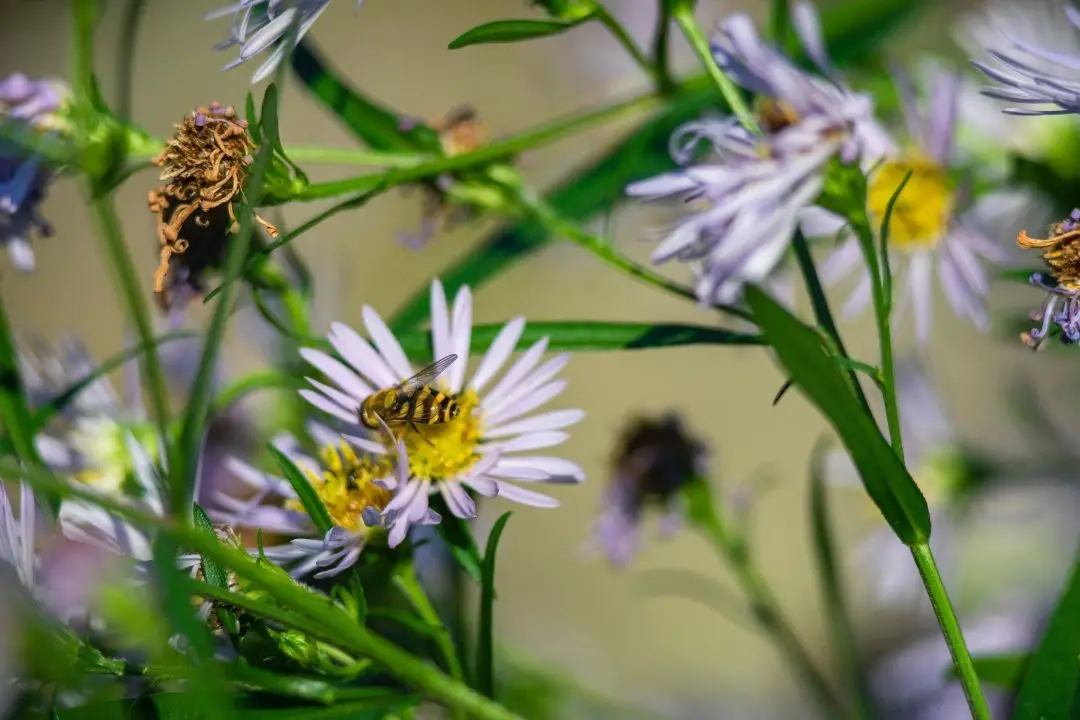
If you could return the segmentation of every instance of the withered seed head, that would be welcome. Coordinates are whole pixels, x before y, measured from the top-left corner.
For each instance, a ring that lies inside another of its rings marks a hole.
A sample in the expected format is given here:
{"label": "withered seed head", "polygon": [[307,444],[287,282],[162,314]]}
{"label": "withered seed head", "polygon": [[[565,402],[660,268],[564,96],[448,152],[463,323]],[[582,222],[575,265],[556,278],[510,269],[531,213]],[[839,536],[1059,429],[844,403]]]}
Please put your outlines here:
{"label": "withered seed head", "polygon": [[616,475],[634,479],[635,505],[651,500],[665,501],[696,475],[705,447],[687,433],[679,417],[672,412],[659,418],[644,417],[636,419],[629,424],[616,450],[614,460]]}
{"label": "withered seed head", "polygon": [[1032,238],[1025,231],[1021,231],[1016,239],[1021,248],[1042,250],[1042,258],[1060,288],[1071,291],[1080,291],[1080,225],[1070,220],[1050,225],[1050,236],[1045,239]]}
{"label": "withered seed head", "polygon": [[[252,161],[255,146],[247,130],[247,121],[237,118],[235,110],[213,101],[208,107],[198,107],[176,127],[176,132],[153,162],[162,169],[160,179],[168,183],[148,195],[148,207],[157,217],[157,233],[161,247],[160,262],[154,276],[154,291],[165,308],[169,307],[169,290],[182,280],[197,290],[201,271],[221,263],[228,238],[239,226],[233,202],[241,193],[248,178],[248,167]],[[170,273],[172,259],[184,254],[184,273]],[[278,234],[272,225],[256,217],[272,237]],[[188,253],[194,243],[196,251]]]}

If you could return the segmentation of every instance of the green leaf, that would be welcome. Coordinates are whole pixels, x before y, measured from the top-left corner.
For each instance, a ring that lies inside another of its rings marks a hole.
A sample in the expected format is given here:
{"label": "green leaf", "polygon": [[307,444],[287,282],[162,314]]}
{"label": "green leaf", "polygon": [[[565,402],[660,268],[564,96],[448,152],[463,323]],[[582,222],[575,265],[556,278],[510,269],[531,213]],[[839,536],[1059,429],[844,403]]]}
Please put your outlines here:
{"label": "green leaf", "polygon": [[1008,281],[1022,283],[1029,286],[1031,276],[1035,274],[1046,274],[1046,268],[1010,268],[999,271],[998,278]]}
{"label": "green leaf", "polygon": [[1012,720],[1074,720],[1080,711],[1080,551],[1078,551],[1072,572],[1035,652],[1027,663],[1013,711]]}
{"label": "green leaf", "polygon": [[571,21],[517,19],[493,21],[473,28],[460,35],[449,44],[449,50],[458,49],[474,45],[498,43],[510,43],[559,35],[592,18],[587,15],[579,20]]}
{"label": "green leaf", "polygon": [[61,412],[83,391],[92,384],[130,361],[152,350],[175,340],[199,337],[199,333],[192,331],[174,331],[156,338],[150,343],[142,343],[116,354],[103,362],[96,368],[83,377],[71,384],[52,399],[38,408],[34,414],[33,422],[35,428],[38,432],[45,427],[57,413]]}
{"label": "green leaf", "polygon": [[892,216],[900,195],[913,174],[913,170],[908,170],[888,201],[882,222],[880,236],[879,259],[882,272],[882,284],[884,300],[884,311],[887,319],[890,314],[893,302],[893,283],[891,265],[889,254],[889,244]]}
{"label": "green leaf", "polygon": [[[228,578],[224,567],[213,558],[202,557],[201,561],[203,573],[208,583],[220,588],[228,589]],[[230,609],[217,605],[214,610],[222,626],[233,640],[235,644],[238,640],[239,629],[235,615]],[[218,540],[212,521],[202,507],[196,501],[193,505],[193,516],[195,527]]]}
{"label": "green leaf", "polygon": [[496,556],[499,541],[512,512],[505,512],[495,523],[488,537],[483,562],[475,676],[476,690],[489,697],[493,696],[494,684],[493,661],[493,634]]}
{"label": "green leaf", "polygon": [[278,90],[276,85],[272,82],[267,85],[263,96],[259,126],[264,143],[276,147],[280,146],[279,128],[277,111],[278,105]]}
{"label": "green leaf", "polygon": [[296,493],[307,514],[321,535],[324,535],[334,527],[333,521],[325,505],[312,486],[308,479],[296,466],[289,457],[271,444],[268,447],[273,458]]}
{"label": "green leaf", "polygon": [[[1010,692],[1014,692],[1018,689],[1031,656],[1027,653],[1011,653],[1007,654],[979,656],[973,657],[973,664],[979,679],[988,684],[1001,688]],[[950,665],[946,673],[947,680],[958,680],[955,667]]]}
{"label": "green leaf", "polygon": [[837,545],[829,515],[826,481],[823,472],[827,445],[822,442],[815,448],[812,459],[809,485],[813,549],[819,577],[822,584],[823,603],[827,616],[837,655],[838,664],[846,675],[849,683],[849,690],[858,700],[861,718],[871,718],[877,716],[873,709],[873,700],[859,656],[855,632],[848,606],[840,565],[837,559]]}
{"label": "green leaf", "polygon": [[341,120],[356,137],[370,147],[377,150],[420,151],[438,154],[442,153],[441,143],[436,132],[422,123],[412,123],[412,127],[404,126],[400,115],[346,85],[320,57],[309,40],[304,40],[297,45],[290,58],[291,67],[297,76],[320,101]]}
{"label": "green leaf", "polygon": [[252,138],[253,142],[257,145],[261,144],[261,132],[256,112],[254,97],[252,93],[248,92],[245,99],[245,117],[248,124],[248,131]]}
{"label": "green leaf", "polygon": [[467,521],[457,517],[450,512],[443,499],[438,494],[431,497],[432,508],[442,516],[442,522],[437,526],[439,534],[447,544],[454,558],[465,572],[480,585],[483,581],[483,560]]}
{"label": "green leaf", "polygon": [[[133,720],[137,719],[178,720],[203,720],[203,716],[196,712],[198,691],[186,693],[161,693],[130,700],[116,700],[90,703],[82,706],[57,710],[54,717],[64,720]],[[236,711],[229,717],[241,720],[384,720],[391,711],[399,711],[417,704],[416,698],[386,691],[384,696],[338,703],[330,707],[302,707],[267,709],[254,707]],[[235,693],[232,699],[238,704],[246,697]]]}
{"label": "green leaf", "polygon": [[[560,215],[572,221],[588,222],[623,202],[626,184],[671,170],[674,166],[669,154],[669,137],[677,127],[700,116],[705,111],[724,111],[724,106],[713,86],[702,79],[685,83],[664,109],[625,136],[598,160],[573,175],[546,194],[545,201]],[[822,10],[822,28],[831,58],[838,66],[854,63],[877,49],[881,40],[927,4],[926,0],[850,0]],[[457,262],[438,272],[447,292],[452,294],[463,285],[470,285],[474,290],[513,264],[543,247],[553,238],[545,228],[533,222],[521,222],[498,231]],[[395,332],[420,325],[428,318],[428,290],[426,286],[411,295],[388,323]],[[802,51],[794,41],[790,47],[793,53]]]}
{"label": "green leaf", "polygon": [[930,535],[930,516],[924,497],[905,467],[884,439],[874,420],[859,405],[851,384],[831,357],[821,337],[756,287],[747,287],[746,296],[757,323],[774,349],[780,363],[799,388],[822,413],[839,435],[858,469],[866,490],[896,535],[908,545],[924,542]]}

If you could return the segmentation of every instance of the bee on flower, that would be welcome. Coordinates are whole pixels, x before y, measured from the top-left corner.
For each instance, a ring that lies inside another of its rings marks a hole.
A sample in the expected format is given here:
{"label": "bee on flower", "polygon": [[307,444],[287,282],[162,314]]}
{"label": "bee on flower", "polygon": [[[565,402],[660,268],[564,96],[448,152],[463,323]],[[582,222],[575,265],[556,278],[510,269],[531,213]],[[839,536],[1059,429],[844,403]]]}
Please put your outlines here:
{"label": "bee on flower", "polygon": [[[469,381],[465,382],[472,342],[472,296],[467,286],[460,289],[449,307],[441,282],[434,280],[431,287],[432,345],[435,357],[458,356],[435,383],[435,389],[454,398],[459,414],[447,422],[414,428],[406,426],[399,440],[407,456],[404,461],[385,431],[365,435],[346,433],[342,436],[358,450],[376,457],[397,455],[394,461],[407,469],[382,513],[391,548],[401,543],[411,525],[433,521],[428,496],[438,492],[456,518],[474,518],[477,505],[468,490],[487,497],[499,497],[537,507],[556,507],[559,501],[515,483],[579,483],[585,474],[575,462],[547,455],[519,454],[560,445],[570,436],[562,429],[578,423],[585,413],[572,409],[532,413],[564,391],[568,381],[556,378],[571,358],[565,352],[541,363],[549,339],[540,338],[496,381],[526,329],[524,317],[511,320],[500,330]],[[300,390],[302,396],[314,406],[347,426],[364,433],[360,412],[366,400],[380,389],[393,387],[416,374],[397,340],[375,310],[364,306],[362,314],[371,342],[343,323],[333,323],[328,338],[338,357],[310,347],[301,351],[303,357],[329,381],[307,378],[313,389]]]}
{"label": "bee on flower", "polygon": [[[209,269],[219,267],[223,261],[229,239],[239,228],[236,203],[241,200],[255,146],[248,132],[247,121],[238,118],[234,109],[214,102],[207,107],[198,107],[176,127],[176,132],[153,162],[162,169],[160,179],[167,184],[148,194],[148,208],[157,218],[156,229],[160,246],[160,262],[154,274],[154,293],[165,310],[177,304],[176,293],[202,292],[201,274]],[[256,215],[255,220],[274,238],[278,233],[274,226]]]}

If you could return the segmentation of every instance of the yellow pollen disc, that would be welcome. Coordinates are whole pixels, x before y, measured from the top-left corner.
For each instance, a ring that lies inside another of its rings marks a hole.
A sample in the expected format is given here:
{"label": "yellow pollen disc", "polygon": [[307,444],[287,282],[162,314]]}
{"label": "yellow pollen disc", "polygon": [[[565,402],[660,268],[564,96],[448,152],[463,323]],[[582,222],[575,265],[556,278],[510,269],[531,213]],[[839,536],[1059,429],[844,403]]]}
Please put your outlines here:
{"label": "yellow pollen disc", "polygon": [[68,444],[85,459],[88,467],[75,473],[75,480],[108,495],[139,495],[142,490],[133,480],[134,463],[125,437],[130,433],[146,452],[151,462],[157,462],[157,450],[153,428],[125,425],[109,417],[93,417],[78,420],[68,437]]}
{"label": "yellow pollen disc", "polygon": [[[360,458],[348,444],[342,442],[340,447],[326,446],[320,452],[323,471],[321,476],[311,471],[306,472],[313,488],[326,507],[329,514],[335,525],[355,533],[367,530],[361,516],[365,508],[372,507],[381,512],[391,498],[391,492],[376,485],[373,481],[389,477],[391,473],[391,464],[388,458],[373,459],[368,457]],[[290,500],[285,504],[288,509],[304,512],[303,504],[298,500]]]}
{"label": "yellow pollen disc", "polygon": [[416,429],[406,426],[403,438],[406,446],[412,476],[434,480],[459,476],[475,464],[479,457],[476,451],[482,432],[480,418],[473,414],[479,403],[479,396],[470,388],[455,399],[461,408],[458,417],[446,424],[418,425]]}
{"label": "yellow pollen disc", "polygon": [[954,197],[946,170],[937,162],[918,153],[882,164],[870,177],[868,191],[868,209],[876,225],[880,228],[890,201],[908,172],[912,173],[894,206],[890,219],[889,243],[900,250],[915,250],[935,247],[946,233],[953,210]]}

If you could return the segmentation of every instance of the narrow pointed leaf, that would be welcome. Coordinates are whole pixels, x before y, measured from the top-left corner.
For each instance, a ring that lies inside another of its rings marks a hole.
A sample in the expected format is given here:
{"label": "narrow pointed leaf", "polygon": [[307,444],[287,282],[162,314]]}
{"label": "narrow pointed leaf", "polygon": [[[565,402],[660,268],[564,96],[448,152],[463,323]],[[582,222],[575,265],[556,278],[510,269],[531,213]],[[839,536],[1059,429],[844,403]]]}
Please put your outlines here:
{"label": "narrow pointed leaf", "polygon": [[748,287],[746,296],[757,323],[774,349],[778,360],[795,384],[822,413],[839,435],[858,469],[866,490],[896,535],[907,544],[925,542],[930,533],[930,517],[925,499],[907,470],[885,440],[873,419],[860,406],[848,379],[831,357],[821,337],[758,288]]}
{"label": "narrow pointed leaf", "polygon": [[269,446],[270,453],[286,478],[297,494],[307,514],[320,534],[325,534],[333,528],[334,524],[327,509],[307,478],[286,455],[272,445]]}
{"label": "narrow pointed leaf", "polygon": [[1026,665],[1011,720],[1074,720],[1080,710],[1080,611],[1080,553],[1078,551],[1071,576],[1065,586],[1057,606],[1035,651]]}
{"label": "narrow pointed leaf", "polygon": [[[202,556],[201,561],[203,573],[207,583],[219,588],[228,589],[229,585],[225,568],[213,558]],[[214,611],[222,626],[234,641],[238,641],[239,628],[234,613],[229,609],[222,606],[215,606]],[[198,503],[193,503],[193,516],[195,527],[217,539],[217,534],[209,517]]]}
{"label": "narrow pointed leaf", "polygon": [[494,524],[488,538],[484,555],[481,592],[475,677],[477,691],[492,698],[494,689],[493,658],[493,633],[496,559],[497,548],[503,532],[513,512],[505,512]]}
{"label": "narrow pointed leaf", "polygon": [[573,21],[517,19],[493,21],[470,29],[449,43],[449,49],[458,49],[474,45],[498,43],[511,43],[547,37],[561,34],[590,19],[590,15]]}

